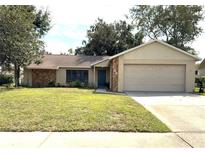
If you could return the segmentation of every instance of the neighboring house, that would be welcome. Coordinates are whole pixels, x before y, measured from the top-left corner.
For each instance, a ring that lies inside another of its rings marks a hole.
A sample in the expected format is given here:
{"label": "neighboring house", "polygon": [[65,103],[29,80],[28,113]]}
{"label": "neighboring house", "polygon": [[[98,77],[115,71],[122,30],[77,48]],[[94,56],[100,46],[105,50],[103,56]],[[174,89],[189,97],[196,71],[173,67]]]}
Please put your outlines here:
{"label": "neighboring house", "polygon": [[64,85],[71,81],[80,80],[96,87],[103,88],[108,82],[111,90],[119,92],[130,91],[149,91],[192,92],[194,88],[195,76],[195,62],[201,59],[200,58],[168,44],[158,40],[154,40],[110,57],[94,56],[77,56],[55,55],[45,55],[42,64],[38,65],[32,64],[25,68],[24,75],[24,83],[31,86],[42,85],[46,85],[51,80],[58,84]]}
{"label": "neighboring house", "polygon": [[4,74],[13,75],[14,73],[14,68],[13,67],[7,68],[4,66],[0,66],[0,74]]}
{"label": "neighboring house", "polygon": [[198,68],[198,75],[201,76],[205,76],[205,58],[200,64]]}
{"label": "neighboring house", "polygon": [[[14,71],[15,73],[14,66],[12,65],[8,68],[4,66],[0,66],[0,74],[10,75],[13,76],[14,79]],[[20,68],[20,85],[23,81],[23,77],[24,71],[23,73],[23,68]]]}
{"label": "neighboring house", "polygon": [[200,63],[196,63],[195,66],[195,77],[200,77],[199,73],[199,69]]}

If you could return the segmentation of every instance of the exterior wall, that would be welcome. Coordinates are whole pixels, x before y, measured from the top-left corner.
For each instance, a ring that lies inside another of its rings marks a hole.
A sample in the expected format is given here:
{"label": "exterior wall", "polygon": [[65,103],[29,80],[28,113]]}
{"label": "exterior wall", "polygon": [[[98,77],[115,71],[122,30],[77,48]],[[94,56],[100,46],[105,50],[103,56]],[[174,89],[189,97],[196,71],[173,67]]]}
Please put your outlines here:
{"label": "exterior wall", "polygon": [[199,76],[205,76],[205,62],[204,62],[200,65],[199,72]]}
{"label": "exterior wall", "polygon": [[168,47],[157,42],[155,42],[150,44],[135,50],[126,54],[124,54],[124,57],[127,59],[144,59],[144,60],[148,59],[148,60],[150,59],[155,60],[153,59],[160,60],[171,60],[169,59],[176,60],[194,60],[193,58],[180,52]]}
{"label": "exterior wall", "polygon": [[88,81],[89,79],[89,86],[94,87],[94,74],[93,69],[89,69],[88,76],[89,74],[88,79],[89,77]]}
{"label": "exterior wall", "polygon": [[109,83],[110,81],[110,67],[107,67],[106,70],[106,82]]}
{"label": "exterior wall", "polygon": [[201,68],[200,70],[199,68],[199,76],[205,76],[205,68]]}
{"label": "exterior wall", "polygon": [[23,83],[22,84],[26,86],[32,86],[32,70],[24,68],[23,73]]}
{"label": "exterior wall", "polygon": [[88,69],[82,68],[83,69],[79,68],[59,68],[56,72],[56,82],[57,86],[59,83],[61,86],[65,86],[67,85],[66,80],[66,71],[69,70],[88,70],[88,84],[91,86],[93,86],[94,82],[93,84],[94,80],[93,82],[93,71],[92,69]]}
{"label": "exterior wall", "polygon": [[108,67],[109,65],[109,60],[106,60],[102,62],[95,65],[95,67]]}
{"label": "exterior wall", "polygon": [[185,91],[188,92],[193,92],[195,84],[195,61],[190,61],[186,63],[186,80],[185,80],[186,82],[185,87]]}
{"label": "exterior wall", "polygon": [[[119,81],[118,83],[119,79],[119,73],[118,75],[119,71],[119,58],[118,57],[111,60],[111,66],[110,64],[111,70],[111,76],[110,74],[111,78],[111,89],[112,91],[121,91],[121,89],[119,90],[118,87]],[[120,80],[120,85],[122,81],[123,80]]]}
{"label": "exterior wall", "polygon": [[123,56],[122,56],[117,59],[119,59],[118,64],[119,62],[118,70],[119,68],[118,77],[118,92],[123,92],[124,79],[123,75],[124,77],[124,63]]}
{"label": "exterior wall", "polygon": [[66,83],[66,69],[59,68],[56,72],[56,84],[59,85],[64,85],[65,87]]}
{"label": "exterior wall", "polygon": [[[47,81],[54,80],[56,84],[56,85],[65,86],[67,85],[66,80],[66,70],[88,70],[88,78],[89,86],[93,87],[98,85],[98,72],[97,72],[99,68],[94,68],[96,69],[95,73],[96,77],[95,75],[96,80],[94,85],[94,73],[93,69],[87,69],[81,68],[83,69],[77,68],[60,68],[57,70],[52,70],[40,69],[42,70],[37,69],[33,70],[29,69],[24,69],[24,73],[23,84],[29,86],[46,86],[45,84],[49,82]],[[106,69],[106,82],[110,82],[110,71],[109,67],[103,68]]]}
{"label": "exterior wall", "polygon": [[119,57],[119,71],[118,90],[119,92],[123,92],[124,88],[123,86],[124,80],[124,64],[182,64],[186,65],[185,86],[185,91],[188,92],[192,92],[194,88],[195,74],[195,62],[194,58],[190,57],[172,49],[160,44],[156,42],[135,50]]}
{"label": "exterior wall", "polygon": [[56,70],[46,69],[33,69],[32,72],[32,86],[37,87],[47,86],[50,81],[52,81],[56,82]]}

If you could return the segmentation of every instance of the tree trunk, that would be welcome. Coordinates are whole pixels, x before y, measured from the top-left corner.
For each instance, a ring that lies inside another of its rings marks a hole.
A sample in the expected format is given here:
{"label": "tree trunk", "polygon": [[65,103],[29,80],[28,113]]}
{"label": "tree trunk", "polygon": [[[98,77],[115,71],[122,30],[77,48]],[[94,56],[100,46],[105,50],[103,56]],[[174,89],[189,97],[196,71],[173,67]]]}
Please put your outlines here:
{"label": "tree trunk", "polygon": [[19,83],[20,73],[20,68],[18,64],[15,64],[14,66],[15,68],[14,73],[15,83],[15,87],[19,87]]}

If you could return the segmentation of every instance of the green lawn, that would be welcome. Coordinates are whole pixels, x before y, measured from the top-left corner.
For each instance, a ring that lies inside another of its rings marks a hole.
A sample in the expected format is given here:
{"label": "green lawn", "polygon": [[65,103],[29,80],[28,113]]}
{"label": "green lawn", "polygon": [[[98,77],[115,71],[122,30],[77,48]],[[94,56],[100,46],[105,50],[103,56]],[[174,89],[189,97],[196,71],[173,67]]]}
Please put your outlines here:
{"label": "green lawn", "polygon": [[194,92],[200,94],[200,95],[204,95],[205,97],[205,92],[199,93],[199,89],[201,89],[199,87],[195,87]]}
{"label": "green lawn", "polygon": [[119,95],[97,94],[93,93],[93,90],[70,88],[22,88],[20,89],[4,90],[0,91],[0,131],[126,131],[159,132],[166,132],[170,131],[166,126],[143,107],[135,102],[127,96]]}

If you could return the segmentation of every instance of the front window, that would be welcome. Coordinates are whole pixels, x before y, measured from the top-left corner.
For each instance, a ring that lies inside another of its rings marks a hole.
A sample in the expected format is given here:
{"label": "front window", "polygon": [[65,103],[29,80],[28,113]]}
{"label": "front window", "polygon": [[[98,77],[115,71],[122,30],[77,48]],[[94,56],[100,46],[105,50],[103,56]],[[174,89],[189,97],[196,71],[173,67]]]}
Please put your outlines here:
{"label": "front window", "polygon": [[79,81],[83,82],[88,83],[88,70],[67,70],[66,75],[66,81],[69,82],[75,81]]}

